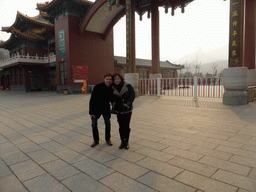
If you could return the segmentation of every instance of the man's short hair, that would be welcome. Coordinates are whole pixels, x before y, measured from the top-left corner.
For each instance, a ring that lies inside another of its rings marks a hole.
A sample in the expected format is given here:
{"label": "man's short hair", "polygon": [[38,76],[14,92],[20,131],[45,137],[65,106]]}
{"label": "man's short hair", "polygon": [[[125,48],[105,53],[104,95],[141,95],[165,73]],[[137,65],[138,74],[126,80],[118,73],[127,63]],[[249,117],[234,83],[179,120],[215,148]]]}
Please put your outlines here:
{"label": "man's short hair", "polygon": [[111,77],[112,79],[112,74],[111,73],[107,73],[104,75],[104,79],[106,77]]}

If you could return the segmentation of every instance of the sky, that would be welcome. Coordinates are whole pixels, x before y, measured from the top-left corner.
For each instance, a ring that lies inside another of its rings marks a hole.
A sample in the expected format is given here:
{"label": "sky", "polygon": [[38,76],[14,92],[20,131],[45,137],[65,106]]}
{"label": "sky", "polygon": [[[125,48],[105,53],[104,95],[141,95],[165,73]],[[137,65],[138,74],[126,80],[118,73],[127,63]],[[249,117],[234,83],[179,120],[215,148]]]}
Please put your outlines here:
{"label": "sky", "polygon": [[[163,61],[167,60],[173,63],[185,64],[191,62],[192,60],[201,63],[199,64],[221,60],[227,60],[228,58],[229,21],[229,4],[230,0],[195,0],[185,8],[185,13],[181,14],[181,8],[176,8],[174,16],[171,16],[171,8],[166,15],[163,8],[159,7],[160,31],[160,60]],[[36,10],[36,4],[46,2],[41,0],[0,0],[0,28],[12,25],[16,18],[17,11],[32,17],[38,15],[38,10]],[[136,52],[136,58],[147,59],[151,59],[151,19],[147,19],[147,12],[143,17],[142,21],[139,20],[139,16],[136,14],[135,24],[136,24],[135,30]],[[114,56],[126,56],[126,41],[125,16],[120,19],[114,27]],[[11,34],[0,31],[0,40],[7,41]]]}

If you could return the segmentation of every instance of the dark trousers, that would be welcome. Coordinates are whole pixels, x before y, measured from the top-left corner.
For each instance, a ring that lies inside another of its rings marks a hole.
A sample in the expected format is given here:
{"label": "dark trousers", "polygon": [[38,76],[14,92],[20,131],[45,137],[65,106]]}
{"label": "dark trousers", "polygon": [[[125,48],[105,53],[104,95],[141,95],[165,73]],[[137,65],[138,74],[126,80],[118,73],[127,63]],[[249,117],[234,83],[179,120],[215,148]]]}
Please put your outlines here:
{"label": "dark trousers", "polygon": [[[108,141],[109,141],[111,136],[110,133],[111,129],[110,126],[111,128],[110,120],[111,114],[102,114],[105,124],[105,140]],[[100,116],[96,116],[92,118],[92,128],[93,138],[95,142],[99,142],[99,138],[98,123],[98,119],[99,119],[101,115]]]}
{"label": "dark trousers", "polygon": [[130,122],[132,114],[133,113],[128,113],[124,114],[117,114],[117,120],[119,124],[119,131],[120,137],[122,142],[126,141],[127,142],[129,141],[130,129]]}

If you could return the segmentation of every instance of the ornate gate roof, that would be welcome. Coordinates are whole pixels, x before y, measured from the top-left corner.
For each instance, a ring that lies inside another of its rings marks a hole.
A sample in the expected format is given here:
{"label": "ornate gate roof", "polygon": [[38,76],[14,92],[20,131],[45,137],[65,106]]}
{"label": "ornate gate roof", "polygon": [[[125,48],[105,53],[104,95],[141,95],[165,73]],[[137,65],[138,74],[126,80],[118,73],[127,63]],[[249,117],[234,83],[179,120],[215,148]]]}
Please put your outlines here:
{"label": "ornate gate roof", "polygon": [[[82,22],[80,29],[82,35],[85,31],[89,31],[98,33],[103,34],[103,37],[106,37],[108,33],[116,23],[119,19],[125,15],[125,0],[97,0],[89,9],[86,14],[84,19]],[[179,7],[183,13],[186,5],[187,5],[194,0],[158,0],[158,7],[164,7],[167,13],[169,8],[173,9],[172,10],[172,15],[174,15],[174,10]],[[135,11],[142,17],[143,14],[147,12],[150,13],[151,9],[151,0],[135,0]]]}

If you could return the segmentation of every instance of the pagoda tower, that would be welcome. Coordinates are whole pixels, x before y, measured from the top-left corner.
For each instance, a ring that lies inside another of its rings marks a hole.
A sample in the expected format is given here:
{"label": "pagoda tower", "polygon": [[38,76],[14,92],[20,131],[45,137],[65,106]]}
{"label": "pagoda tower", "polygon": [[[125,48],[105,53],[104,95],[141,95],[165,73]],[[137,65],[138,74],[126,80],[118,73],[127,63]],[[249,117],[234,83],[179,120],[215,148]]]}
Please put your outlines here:
{"label": "pagoda tower", "polygon": [[30,17],[19,12],[17,12],[16,19],[14,23],[9,27],[2,27],[2,31],[4,31],[11,34],[10,38],[6,41],[0,44],[0,48],[3,48],[9,50],[10,58],[13,58],[13,62],[10,62],[0,67],[6,73],[1,78],[5,80],[5,85],[3,86],[8,88],[12,87],[12,90],[23,91],[51,90],[55,85],[55,81],[52,84],[47,81],[47,73],[49,65],[49,62],[36,62],[36,59],[45,57],[51,53],[49,52],[55,52],[55,47],[54,42],[51,46],[52,39],[54,39],[54,25],[48,22],[47,18],[48,18],[47,14],[40,12],[36,17]]}

